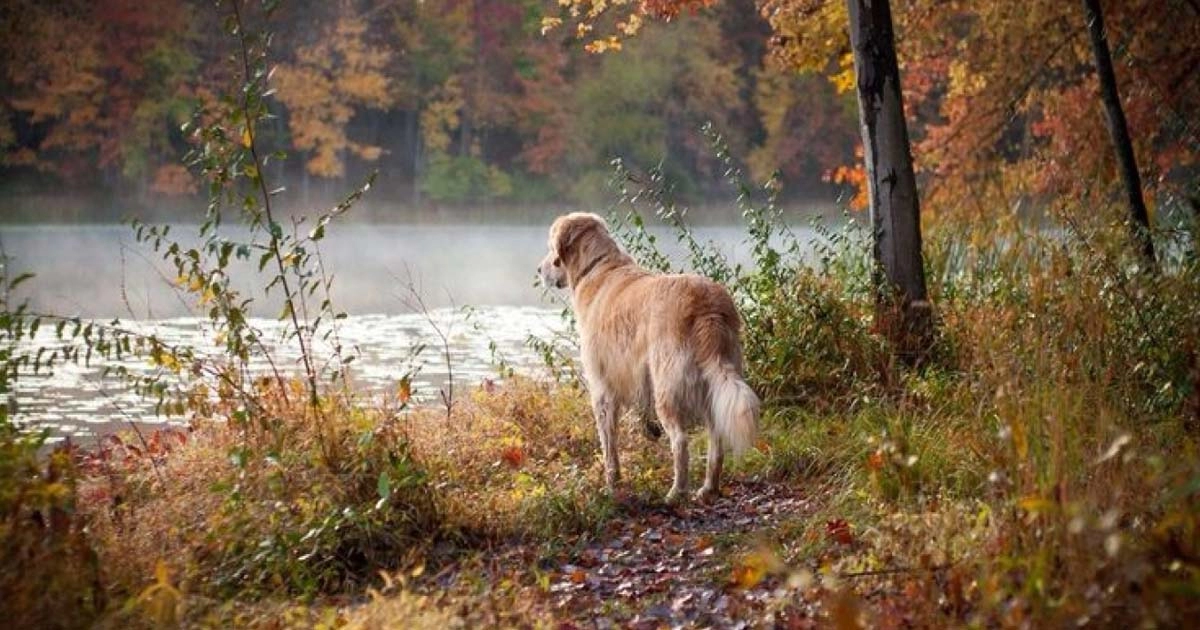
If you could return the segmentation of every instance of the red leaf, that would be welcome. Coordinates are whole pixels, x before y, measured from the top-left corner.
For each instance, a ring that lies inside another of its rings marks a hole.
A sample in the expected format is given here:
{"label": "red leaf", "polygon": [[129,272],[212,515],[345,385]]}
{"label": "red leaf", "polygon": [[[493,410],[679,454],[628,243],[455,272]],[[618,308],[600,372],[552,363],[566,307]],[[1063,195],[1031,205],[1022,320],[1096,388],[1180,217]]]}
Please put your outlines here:
{"label": "red leaf", "polygon": [[851,545],[854,541],[850,526],[844,519],[834,519],[826,522],[826,532],[828,537],[836,543],[844,545]]}
{"label": "red leaf", "polygon": [[508,446],[503,449],[501,453],[501,459],[510,466],[514,468],[518,468],[522,466],[525,460],[525,455],[520,446]]}

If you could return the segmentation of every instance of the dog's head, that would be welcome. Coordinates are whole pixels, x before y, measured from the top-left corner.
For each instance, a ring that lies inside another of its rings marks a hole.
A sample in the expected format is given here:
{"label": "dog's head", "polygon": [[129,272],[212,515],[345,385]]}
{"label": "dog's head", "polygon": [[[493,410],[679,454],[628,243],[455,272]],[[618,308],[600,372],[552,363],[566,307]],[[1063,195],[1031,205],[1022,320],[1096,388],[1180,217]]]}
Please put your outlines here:
{"label": "dog's head", "polygon": [[577,212],[562,216],[555,220],[550,229],[547,254],[538,267],[538,273],[545,285],[557,288],[573,287],[583,273],[601,257],[618,250],[608,231],[604,220],[595,214]]}

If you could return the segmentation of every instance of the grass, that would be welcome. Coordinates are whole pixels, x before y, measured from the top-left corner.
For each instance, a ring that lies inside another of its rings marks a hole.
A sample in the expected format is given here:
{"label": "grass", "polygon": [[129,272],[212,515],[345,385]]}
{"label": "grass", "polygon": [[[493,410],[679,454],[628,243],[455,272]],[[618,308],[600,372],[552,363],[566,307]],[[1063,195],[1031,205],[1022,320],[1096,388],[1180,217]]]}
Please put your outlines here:
{"label": "grass", "polygon": [[[750,534],[717,534],[718,563],[704,575],[756,583],[775,575],[784,585],[759,612],[785,615],[815,601],[817,619],[836,624],[900,619],[917,626],[1175,625],[1200,614],[1200,464],[1195,431],[1200,412],[1200,375],[1196,363],[1200,284],[1195,262],[1179,261],[1157,277],[1129,273],[1120,238],[1101,229],[1063,242],[987,234],[984,242],[1022,244],[972,251],[958,226],[929,238],[931,290],[938,309],[939,339],[925,366],[915,370],[892,362],[874,332],[857,265],[835,257],[825,269],[730,281],[747,312],[749,374],[767,401],[759,447],[729,467],[731,477],[800,488],[814,510]],[[611,525],[648,518],[636,506],[658,504],[670,482],[665,443],[649,442],[627,422],[619,438],[628,497],[617,501],[605,493],[586,394],[577,385],[517,377],[476,388],[446,411],[409,409],[397,400],[362,402],[330,396],[317,414],[302,403],[296,384],[261,381],[253,412],[232,399],[198,403],[195,429],[186,436],[154,436],[148,452],[114,440],[89,456],[40,460],[8,436],[11,458],[3,496],[7,566],[41,567],[13,585],[29,587],[0,604],[8,618],[50,620],[49,625],[268,625],[350,627],[556,624],[571,616],[546,604],[558,560],[608,535]],[[57,531],[43,524],[48,514],[69,515]],[[612,601],[612,614],[632,614],[627,604]]]}

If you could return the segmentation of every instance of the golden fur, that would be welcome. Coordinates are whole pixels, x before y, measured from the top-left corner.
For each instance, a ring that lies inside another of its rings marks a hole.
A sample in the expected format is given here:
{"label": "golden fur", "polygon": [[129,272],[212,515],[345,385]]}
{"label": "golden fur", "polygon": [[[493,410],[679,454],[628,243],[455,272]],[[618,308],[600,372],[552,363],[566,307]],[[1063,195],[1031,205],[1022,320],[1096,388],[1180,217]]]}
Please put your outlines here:
{"label": "golden fur", "polygon": [[688,485],[687,427],[701,424],[709,431],[705,482],[697,497],[704,500],[718,491],[723,445],[738,453],[752,443],[757,426],[759,400],[743,380],[742,352],[738,335],[741,322],[731,298],[723,286],[697,275],[657,275],[638,266],[612,239],[603,220],[590,213],[573,213],[557,218],[550,230],[547,255],[539,267],[539,273],[548,286],[569,287],[581,337],[582,364],[596,418],[608,486],[614,488],[620,477],[616,445],[616,422],[624,409],[636,409],[645,420],[657,418],[667,433],[673,454],[674,482],[668,496],[669,502],[685,495]]}

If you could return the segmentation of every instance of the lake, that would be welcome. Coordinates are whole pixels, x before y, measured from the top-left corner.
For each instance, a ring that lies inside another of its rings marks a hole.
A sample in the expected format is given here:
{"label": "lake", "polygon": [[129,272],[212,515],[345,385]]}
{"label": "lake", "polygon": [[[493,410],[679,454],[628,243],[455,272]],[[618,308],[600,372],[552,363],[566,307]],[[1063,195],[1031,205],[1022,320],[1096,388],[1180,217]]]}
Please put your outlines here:
{"label": "lake", "polygon": [[[456,388],[460,391],[496,374],[491,347],[520,370],[538,370],[539,358],[525,344],[530,335],[548,339],[564,331],[563,302],[534,285],[535,269],[545,250],[547,225],[541,221],[524,224],[348,224],[332,226],[321,248],[326,267],[334,273],[334,302],[349,315],[339,330],[344,345],[358,349],[352,379],[368,395],[387,395],[405,373],[416,369],[415,391],[425,401],[434,400],[448,377],[434,325],[447,332]],[[34,310],[101,320],[119,318],[128,326],[156,334],[170,342],[212,350],[212,332],[168,281],[175,276],[166,263],[135,241],[130,227],[119,225],[0,226],[0,239],[12,273],[32,271],[37,277],[20,288]],[[31,425],[50,428],[55,441],[68,437],[85,442],[135,422],[150,425],[178,420],[155,417],[152,404],[121,388],[121,382],[101,376],[101,366],[64,365],[51,374],[26,377],[18,383],[18,419]],[[697,226],[696,234],[736,261],[748,260],[742,227],[731,225]],[[279,306],[257,295],[254,324],[276,340],[281,326],[272,318]],[[666,251],[679,259],[679,249],[666,229],[655,230]],[[283,367],[293,366],[296,353],[287,344],[275,344]],[[414,311],[411,287],[428,307],[429,314]],[[150,370],[144,359],[131,359],[125,365],[136,370]],[[174,226],[172,235],[195,234],[195,226]],[[247,265],[232,276],[249,278],[254,270]],[[794,228],[804,241],[814,236],[808,228]],[[431,346],[414,359],[412,349],[422,343]],[[45,331],[40,337],[44,344],[52,341]],[[263,372],[269,367],[263,364],[251,366]]]}

